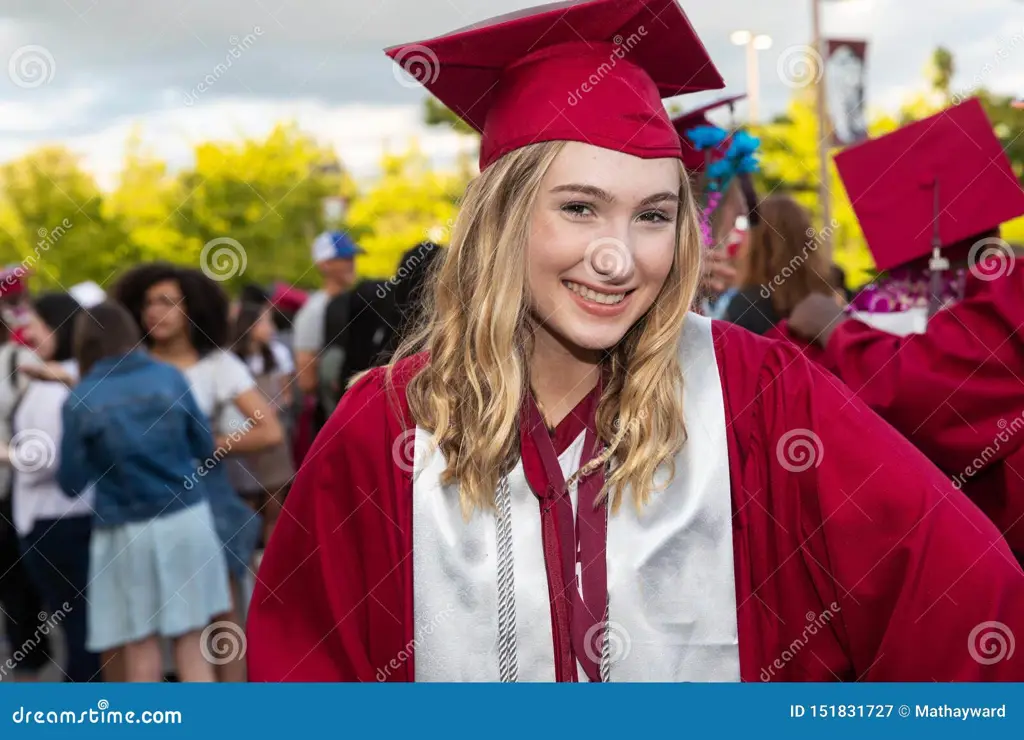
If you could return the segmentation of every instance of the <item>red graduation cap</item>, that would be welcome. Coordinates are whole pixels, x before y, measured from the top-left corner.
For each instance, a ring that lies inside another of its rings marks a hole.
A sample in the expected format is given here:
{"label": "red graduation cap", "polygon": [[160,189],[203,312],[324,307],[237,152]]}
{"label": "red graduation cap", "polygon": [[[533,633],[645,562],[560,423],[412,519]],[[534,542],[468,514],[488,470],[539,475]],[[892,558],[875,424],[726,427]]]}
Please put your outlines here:
{"label": "red graduation cap", "polygon": [[508,152],[532,143],[561,140],[582,142],[646,158],[681,157],[680,141],[660,100],[680,94],[724,87],[723,80],[676,0],[570,0],[500,16],[435,39],[392,47],[385,52],[472,127],[482,133],[480,160],[481,170]]}
{"label": "red graduation cap", "polygon": [[[704,152],[698,151],[686,136],[686,132],[698,127],[715,125],[707,118],[707,113],[726,106],[732,109],[737,102],[746,98],[747,94],[741,94],[720,99],[688,112],[682,114],[672,121],[681,140],[682,158],[687,170],[698,172],[704,169],[708,160]],[[710,155],[711,161],[720,158],[728,148],[728,140]]]}
{"label": "red graduation cap", "polygon": [[884,136],[849,148],[835,156],[835,162],[878,268],[885,271],[929,254],[935,244],[946,247],[992,229],[1024,213],[1024,193],[1012,171],[1010,163],[978,100],[972,99]]}
{"label": "red graduation cap", "polygon": [[26,281],[29,273],[28,269],[21,265],[11,266],[0,269],[0,298],[15,299],[19,298],[27,293],[27,286]]}

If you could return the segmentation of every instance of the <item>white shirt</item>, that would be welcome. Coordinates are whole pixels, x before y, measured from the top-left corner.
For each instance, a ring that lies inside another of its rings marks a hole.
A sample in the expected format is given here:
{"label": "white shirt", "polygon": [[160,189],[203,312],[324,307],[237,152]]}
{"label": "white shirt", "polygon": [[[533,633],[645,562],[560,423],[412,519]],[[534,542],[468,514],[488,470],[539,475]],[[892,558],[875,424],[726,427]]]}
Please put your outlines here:
{"label": "white shirt", "polygon": [[322,290],[318,290],[310,295],[293,320],[293,334],[292,343],[296,352],[302,351],[316,353],[323,349],[324,343],[324,325],[327,306],[330,301],[328,294]]}
{"label": "white shirt", "polygon": [[[245,364],[234,354],[225,350],[215,350],[205,356],[193,366],[185,370],[184,374],[190,385],[197,404],[206,416],[212,420],[214,434],[227,434],[245,424],[245,418],[235,405],[234,401],[242,393],[257,386],[253,376]],[[212,419],[214,411],[221,408],[219,419]]]}
{"label": "white shirt", "polygon": [[[281,342],[275,339],[271,341],[269,346],[276,364],[276,368],[275,372],[281,374],[289,374],[295,372],[294,362],[290,352],[286,346]],[[257,353],[249,356],[247,360],[248,369],[255,377],[264,374],[264,359],[262,353]]]}
{"label": "white shirt", "polygon": [[[18,534],[23,537],[30,533],[38,521],[92,515],[95,492],[91,484],[79,497],[70,497],[64,494],[56,479],[60,463],[59,454],[62,435],[62,407],[70,391],[61,383],[35,380],[30,383],[14,417],[14,434],[11,455],[14,468],[12,494],[13,519]],[[77,377],[76,363],[63,363],[64,369]]]}

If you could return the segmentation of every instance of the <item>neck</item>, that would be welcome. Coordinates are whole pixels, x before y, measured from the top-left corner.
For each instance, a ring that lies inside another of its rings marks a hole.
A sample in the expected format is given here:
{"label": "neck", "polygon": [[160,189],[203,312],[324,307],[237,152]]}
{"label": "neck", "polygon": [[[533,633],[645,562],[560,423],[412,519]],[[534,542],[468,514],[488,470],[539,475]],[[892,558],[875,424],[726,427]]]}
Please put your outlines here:
{"label": "neck", "polygon": [[343,292],[345,287],[337,281],[325,278],[323,284],[323,290],[328,296],[333,297]]}
{"label": "neck", "polygon": [[556,427],[597,384],[600,376],[602,352],[585,350],[567,345],[540,327],[535,333],[533,353],[530,359],[530,384],[535,398],[549,427]]}
{"label": "neck", "polygon": [[150,354],[157,359],[179,367],[188,367],[198,361],[199,357],[198,353],[191,344],[187,337],[183,336],[153,345],[150,349]]}

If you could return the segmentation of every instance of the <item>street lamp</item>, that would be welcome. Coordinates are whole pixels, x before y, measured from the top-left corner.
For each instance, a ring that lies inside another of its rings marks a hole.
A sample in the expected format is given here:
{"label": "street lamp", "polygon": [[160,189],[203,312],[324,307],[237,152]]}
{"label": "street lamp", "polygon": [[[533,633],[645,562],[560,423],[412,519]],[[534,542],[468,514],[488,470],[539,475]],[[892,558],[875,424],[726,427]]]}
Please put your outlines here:
{"label": "street lamp", "polygon": [[747,30],[739,30],[731,33],[730,40],[734,45],[746,47],[747,72],[747,88],[749,103],[749,123],[757,123],[759,108],[759,68],[757,51],[771,49],[772,41],[770,36],[763,34],[756,34]]}

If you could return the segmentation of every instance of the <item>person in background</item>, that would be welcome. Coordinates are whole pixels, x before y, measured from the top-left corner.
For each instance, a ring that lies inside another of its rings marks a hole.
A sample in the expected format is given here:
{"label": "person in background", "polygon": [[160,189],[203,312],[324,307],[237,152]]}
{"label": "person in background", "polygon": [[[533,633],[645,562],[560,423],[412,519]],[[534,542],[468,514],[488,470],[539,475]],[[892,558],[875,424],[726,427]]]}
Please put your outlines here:
{"label": "person in background", "polygon": [[293,325],[296,316],[308,299],[308,295],[302,290],[283,284],[277,284],[269,300],[274,309],[273,318],[279,341],[294,354],[293,331]]}
{"label": "person in background", "polygon": [[[274,331],[269,304],[242,304],[232,328],[231,350],[248,366],[254,377],[258,388],[279,418],[287,416],[291,409],[290,367],[283,364],[283,359],[274,349]],[[269,541],[295,471],[290,450],[285,440],[278,444],[260,451],[238,456],[234,486],[264,518],[263,542]]]}
{"label": "person in background", "polygon": [[409,334],[420,317],[423,305],[423,296],[428,289],[439,259],[442,255],[442,247],[432,242],[424,242],[409,250],[403,255],[395,277],[392,291],[398,322],[391,334],[384,343],[385,351],[382,361],[386,362]]}
{"label": "person in background", "polygon": [[[69,392],[62,381],[30,380],[13,418],[14,444],[10,452],[14,466],[12,494],[13,520],[19,536],[24,566],[50,614],[57,614],[68,646],[64,676],[70,682],[96,681],[100,674],[99,655],[86,649],[88,571],[93,508],[93,490],[90,486],[75,497],[67,497],[56,480],[61,460],[55,452],[60,448],[62,436],[61,410]],[[77,367],[73,359],[73,338],[74,318],[81,308],[74,298],[64,292],[39,295],[33,307],[40,321],[32,323],[26,338],[32,343],[40,360],[60,364],[70,380],[77,377]]]}
{"label": "person in background", "polygon": [[757,207],[760,221],[752,230],[747,248],[739,254],[740,266],[739,289],[727,306],[723,319],[758,334],[765,334],[782,319],[787,318],[795,305],[810,293],[833,296],[830,277],[830,263],[814,233],[808,212],[790,197],[783,195],[772,195],[763,200]]}
{"label": "person in background", "polygon": [[[0,615],[11,653],[17,652],[23,656],[14,666],[13,674],[16,681],[36,681],[40,672],[50,663],[51,643],[49,635],[41,630],[45,620],[40,617],[44,603],[30,576],[22,557],[19,539],[13,520],[12,484],[14,470],[11,464],[9,447],[12,442],[14,415],[30,383],[30,378],[21,371],[27,367],[38,365],[40,361],[29,347],[25,346],[24,329],[34,316],[27,306],[22,274],[9,271],[0,274],[0,448],[4,464],[0,465]],[[21,334],[20,339],[15,339],[15,332]],[[21,650],[27,644],[31,649]]]}
{"label": "person in background", "polygon": [[163,676],[159,637],[172,639],[178,675],[182,681],[209,682],[215,679],[213,668],[204,658],[202,632],[214,617],[229,610],[230,595],[224,557],[203,488],[196,484],[196,461],[209,459],[214,444],[184,377],[172,366],[155,360],[142,350],[137,325],[122,307],[104,301],[76,318],[75,354],[83,379],[71,392],[63,406],[58,482],[69,496],[83,496],[95,486],[96,521],[91,534],[88,586],[88,648],[95,652],[123,648],[126,681],[155,682]]}
{"label": "person in background", "polygon": [[[163,263],[148,263],[131,269],[119,279],[111,293],[133,316],[153,357],[174,366],[184,373],[196,402],[211,427],[219,460],[228,455],[256,452],[279,444],[283,437],[280,424],[245,364],[233,353],[224,349],[228,343],[228,300],[220,285],[199,271]],[[232,488],[225,465],[214,465],[203,478],[219,535],[226,551],[234,598],[231,612],[219,616],[218,621],[230,622],[239,631],[256,549],[261,530],[259,519]],[[225,682],[245,681],[244,656],[240,655],[216,667],[219,679]]]}
{"label": "person in background", "polygon": [[[331,367],[321,374],[321,353],[330,342],[325,329],[328,303],[337,296],[351,289],[356,281],[356,257],[363,252],[346,233],[338,231],[328,231],[317,237],[312,246],[312,258],[323,280],[323,287],[311,295],[296,315],[294,323],[293,346],[297,371],[297,380],[300,391],[308,396],[320,397],[322,390],[334,384],[337,374]],[[323,399],[318,399],[315,426],[318,430],[326,416]]]}
{"label": "person in background", "polygon": [[817,296],[809,296],[794,309],[785,332],[802,350],[845,383],[865,403],[927,455],[998,527],[1019,560],[1024,563],[1024,424],[1024,265],[1000,234],[1001,224],[1024,215],[1024,192],[979,100],[973,99],[891,133],[847,149],[837,156],[836,164],[878,269],[884,272],[871,291],[861,291],[848,312]]}

